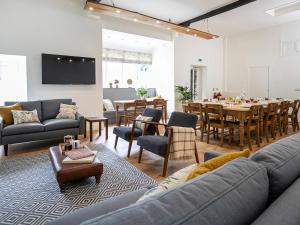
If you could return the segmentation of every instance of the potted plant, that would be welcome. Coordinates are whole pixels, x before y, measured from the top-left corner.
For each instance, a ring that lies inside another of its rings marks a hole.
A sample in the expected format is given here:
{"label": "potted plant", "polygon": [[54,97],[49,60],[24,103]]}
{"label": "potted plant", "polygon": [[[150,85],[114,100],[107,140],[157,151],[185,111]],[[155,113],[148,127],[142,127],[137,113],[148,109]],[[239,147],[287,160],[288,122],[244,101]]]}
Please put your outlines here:
{"label": "potted plant", "polygon": [[193,98],[193,94],[189,87],[185,86],[175,86],[175,89],[179,96],[178,96],[179,98],[178,99],[184,103],[185,102],[191,101]]}
{"label": "potted plant", "polygon": [[141,99],[145,99],[145,95],[146,96],[148,92],[147,89],[143,88],[137,88],[136,92],[138,96],[140,96]]}

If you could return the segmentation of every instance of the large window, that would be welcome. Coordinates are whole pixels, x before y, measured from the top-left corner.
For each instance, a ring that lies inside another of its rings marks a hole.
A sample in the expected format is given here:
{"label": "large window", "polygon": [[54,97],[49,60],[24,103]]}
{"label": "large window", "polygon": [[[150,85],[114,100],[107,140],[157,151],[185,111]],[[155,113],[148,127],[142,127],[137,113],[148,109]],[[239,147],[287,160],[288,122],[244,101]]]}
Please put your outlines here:
{"label": "large window", "polygon": [[26,60],[26,56],[6,55],[0,54],[0,106],[6,101],[22,101],[27,100],[27,83]]}
{"label": "large window", "polygon": [[[147,86],[147,79],[151,74],[152,55],[148,53],[132,52],[110,49],[104,49],[103,54],[103,87],[107,88],[110,87],[110,82],[116,88],[115,81],[116,80],[119,82],[118,87],[136,87]],[[132,80],[132,84],[128,84],[128,80]]]}

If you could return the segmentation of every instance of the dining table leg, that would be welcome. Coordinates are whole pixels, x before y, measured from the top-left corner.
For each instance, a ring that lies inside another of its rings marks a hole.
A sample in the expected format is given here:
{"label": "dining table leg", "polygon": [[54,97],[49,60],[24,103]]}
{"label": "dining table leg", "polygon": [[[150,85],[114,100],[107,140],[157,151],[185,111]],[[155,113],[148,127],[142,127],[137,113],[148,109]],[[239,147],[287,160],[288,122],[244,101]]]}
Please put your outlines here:
{"label": "dining table leg", "polygon": [[119,106],[120,105],[116,104],[116,124],[118,124],[119,120]]}
{"label": "dining table leg", "polygon": [[239,123],[239,127],[240,143],[240,150],[243,150],[244,146],[244,134],[245,128],[244,130],[245,118],[244,113],[240,113]]}

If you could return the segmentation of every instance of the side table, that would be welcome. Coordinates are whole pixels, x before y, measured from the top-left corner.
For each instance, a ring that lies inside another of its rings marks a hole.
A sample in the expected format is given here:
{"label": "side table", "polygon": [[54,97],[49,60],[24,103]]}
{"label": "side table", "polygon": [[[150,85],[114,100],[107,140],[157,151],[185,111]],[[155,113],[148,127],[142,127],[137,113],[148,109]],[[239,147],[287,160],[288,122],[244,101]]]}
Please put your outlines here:
{"label": "side table", "polygon": [[[101,136],[101,124],[103,121],[105,125],[106,137],[106,141],[108,138],[108,118],[102,117],[87,117],[86,116],[85,121],[89,123],[90,133],[90,142],[94,141],[93,140],[93,123],[95,122],[99,123],[99,136]],[[86,127],[84,137],[86,138],[87,129],[87,125]]]}

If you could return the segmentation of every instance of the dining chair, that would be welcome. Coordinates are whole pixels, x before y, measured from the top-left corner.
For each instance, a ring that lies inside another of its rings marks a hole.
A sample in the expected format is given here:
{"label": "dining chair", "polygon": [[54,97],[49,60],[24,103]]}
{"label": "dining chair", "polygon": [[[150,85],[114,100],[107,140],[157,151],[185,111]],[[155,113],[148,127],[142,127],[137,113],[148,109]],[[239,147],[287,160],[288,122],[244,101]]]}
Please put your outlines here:
{"label": "dining chair", "polygon": [[124,116],[125,114],[124,124],[128,126],[130,124],[132,124],[133,120],[139,115],[143,113],[147,106],[147,101],[145,100],[135,100],[134,103],[133,107],[132,104],[125,104],[124,107]]}
{"label": "dining chair", "polygon": [[[185,127],[190,127],[195,129],[198,118],[197,116],[192,114],[180,112],[173,112],[170,117],[168,124],[163,123],[159,123],[147,122],[146,123],[150,124],[163,125],[165,128],[165,132],[163,136],[144,135],[137,138],[137,143],[140,147],[140,152],[139,156],[138,163],[140,163],[142,158],[142,154],[144,149],[151,152],[164,158],[163,172],[162,175],[164,177],[166,176],[168,164],[169,156],[172,145],[173,137],[173,133],[172,126]],[[195,154],[196,162],[199,163],[199,159],[196,147],[196,142],[195,145]]]}
{"label": "dining chair", "polygon": [[287,134],[288,132],[288,117],[289,105],[290,105],[289,101],[282,101],[279,106],[279,111],[277,115],[277,127],[279,131],[281,137],[283,134],[283,133]]}
{"label": "dining chair", "polygon": [[[226,124],[225,121],[225,115],[223,109],[223,105],[219,104],[206,104],[205,109],[205,117],[207,120],[207,144],[209,144],[210,136],[211,133],[216,134],[217,134],[218,137],[218,130],[221,129],[221,137],[220,146],[223,146],[224,140],[224,133]],[[211,132],[211,128],[213,128],[212,132]]]}
{"label": "dining chair", "polygon": [[195,131],[197,136],[197,131],[198,129],[201,133],[201,139],[199,140],[203,141],[203,137],[204,133],[207,133],[207,120],[205,114],[205,109],[201,103],[190,102],[189,104],[188,102],[188,109],[189,113],[196,115],[198,118],[198,119]]}
{"label": "dining chair", "polygon": [[154,108],[161,109],[163,113],[162,121],[165,123],[167,122],[167,101],[165,99],[159,98],[161,99],[155,99],[153,100]]}
{"label": "dining chair", "polygon": [[[124,118],[125,120],[125,115],[121,115],[119,123],[117,127],[114,127],[113,132],[116,135],[114,148],[116,149],[119,137],[129,142],[128,149],[127,157],[129,158],[133,141],[135,140],[144,133],[145,134],[150,135],[154,135],[155,133],[159,134],[158,127],[154,124],[150,124],[149,126],[145,126],[145,131],[140,128],[136,126],[136,120],[133,120],[133,123],[131,127],[127,126],[122,126],[121,123],[122,118]],[[151,121],[154,122],[159,122],[162,116],[162,111],[158,109],[148,108],[146,108],[142,114],[142,116],[147,117],[152,117]]]}
{"label": "dining chair", "polygon": [[268,103],[267,109],[266,110],[263,115],[263,124],[262,129],[261,129],[264,136],[266,137],[267,143],[269,143],[269,137],[268,132],[269,134],[269,129],[271,130],[271,134],[273,139],[275,140],[276,138],[276,123],[278,108],[278,103]]}
{"label": "dining chair", "polygon": [[292,126],[293,130],[294,133],[297,130],[295,129],[299,130],[298,114],[300,105],[300,100],[295,100],[294,102],[290,104],[290,106],[292,109],[292,111],[288,114],[288,118],[291,120],[289,121]]}

